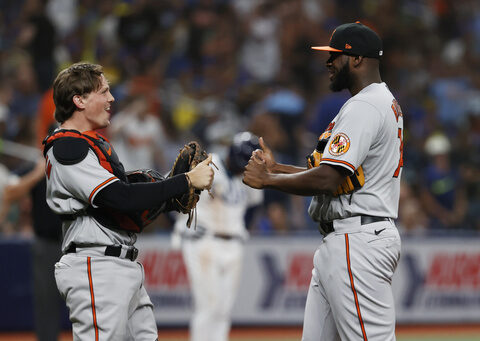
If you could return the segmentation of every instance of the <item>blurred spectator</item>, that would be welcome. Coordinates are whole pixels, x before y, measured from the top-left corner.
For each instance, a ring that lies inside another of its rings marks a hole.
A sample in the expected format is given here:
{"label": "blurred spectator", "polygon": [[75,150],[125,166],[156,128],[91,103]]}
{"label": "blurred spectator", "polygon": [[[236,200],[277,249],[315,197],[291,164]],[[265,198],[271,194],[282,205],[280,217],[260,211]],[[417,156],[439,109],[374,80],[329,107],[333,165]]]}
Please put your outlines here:
{"label": "blurred spectator", "polygon": [[152,2],[145,0],[138,0],[130,3],[129,11],[125,15],[121,17],[118,26],[118,36],[122,42],[122,55],[125,65],[124,71],[129,75],[133,75],[137,72],[141,71],[146,64],[151,62],[156,51],[153,50],[151,42],[157,29],[157,18],[154,10],[152,10]]}
{"label": "blurred spectator", "polygon": [[0,136],[5,136],[6,130],[6,123],[9,116],[10,108],[9,110],[9,105],[12,98],[13,91],[9,84],[5,80],[3,83],[0,79]]}
{"label": "blurred spectator", "polygon": [[259,2],[252,16],[247,19],[245,23],[245,38],[241,54],[241,64],[247,75],[248,79],[264,83],[273,81],[280,69],[281,63],[280,43],[279,41],[278,30],[280,22],[276,10],[276,2],[269,0]]}
{"label": "blurred spectator", "polygon": [[38,341],[51,341],[58,340],[60,328],[61,309],[64,305],[58,292],[53,272],[54,264],[61,258],[61,248],[62,228],[60,218],[50,210],[45,201],[46,191],[45,170],[45,162],[42,157],[35,165],[27,165],[18,181],[5,187],[0,214],[0,221],[4,222],[9,209],[13,203],[21,199],[30,193],[32,205],[31,212],[35,237],[31,250],[32,260],[34,307],[34,328]]}
{"label": "blurred spectator", "polygon": [[27,0],[24,5],[22,16],[25,23],[22,26],[18,36],[18,42],[19,46],[25,48],[31,56],[38,86],[40,92],[46,91],[50,87],[53,80],[53,76],[55,71],[54,52],[56,34],[55,29],[50,19],[46,14],[46,0]]}
{"label": "blurred spectator", "polygon": [[14,222],[10,221],[8,215],[10,206],[5,204],[4,193],[6,187],[18,183],[18,176],[10,171],[7,167],[0,163],[0,199],[2,203],[0,207],[0,227],[2,236],[9,236],[15,233],[15,226],[13,226]]}
{"label": "blurred spectator", "polygon": [[457,150],[458,154],[457,158],[461,175],[465,185],[468,206],[467,213],[467,223],[470,228],[480,231],[480,219],[479,215],[480,209],[480,126],[480,107],[468,114],[468,119],[459,133]]}
{"label": "blurred spectator", "polygon": [[[267,139],[282,157],[301,159],[312,150],[311,137],[322,132],[349,96],[328,92],[328,76],[324,68],[326,58],[312,54],[310,46],[328,40],[331,29],[341,23],[359,20],[377,28],[384,42],[384,54],[381,65],[382,76],[394,91],[405,112],[404,187],[411,197],[423,197],[423,186],[418,181],[425,175],[434,184],[444,177],[459,182],[451,188],[465,188],[466,206],[463,221],[443,227],[480,229],[480,200],[478,174],[480,150],[478,120],[480,109],[480,8],[478,1],[387,1],[247,0],[238,1],[226,0],[143,0],[133,1],[24,0],[20,1],[3,1],[0,13],[0,137],[31,145],[37,130],[37,145],[51,126],[51,74],[56,65],[86,60],[103,64],[116,100],[113,121],[124,115],[130,97],[145,96],[152,105],[150,109],[163,128],[161,134],[163,157],[158,155],[145,164],[161,167],[170,166],[184,140],[198,139],[206,144],[221,144],[235,133],[250,128]],[[305,225],[303,202],[292,201],[291,197],[273,198],[267,191],[265,204],[275,203],[271,210],[265,209],[266,226],[275,221],[282,222],[289,231]],[[449,171],[441,172],[423,148],[426,137],[438,130],[451,140]],[[402,219],[409,231],[423,228],[408,219],[416,207],[407,200]],[[448,189],[443,195],[432,194],[431,187],[427,192],[436,200],[449,207],[454,202]],[[437,210],[429,208],[425,225],[442,226]],[[2,156],[1,161],[11,170],[17,168],[22,161]],[[24,210],[30,209],[26,200],[19,206]],[[157,148],[148,144],[147,149]]]}
{"label": "blurred spectator", "polygon": [[438,229],[447,228],[465,228],[465,216],[467,209],[467,204],[464,184],[461,179],[457,170],[453,168],[450,158],[451,145],[447,137],[442,134],[433,134],[426,140],[425,147],[425,152],[430,158],[430,162],[425,171],[424,178],[424,187],[421,193],[421,200],[427,212],[432,218],[430,228]]}
{"label": "blurred spectator", "polygon": [[11,69],[9,71],[13,73],[12,82],[13,93],[10,105],[10,109],[7,124],[7,128],[6,137],[14,140],[28,142],[32,139],[33,131],[31,123],[37,112],[39,102],[41,97],[38,90],[34,68],[31,57],[27,54],[18,50],[18,54],[12,54],[9,61]]}
{"label": "blurred spectator", "polygon": [[401,186],[401,190],[399,203],[398,226],[401,233],[406,234],[412,234],[425,233],[429,227],[429,220],[426,212],[422,208],[419,198],[415,195],[414,191],[408,183],[402,180]]}
{"label": "blurred spectator", "polygon": [[202,74],[207,42],[214,32],[218,17],[215,2],[211,0],[199,0],[190,7],[187,10],[186,16],[188,28],[188,36],[186,53],[195,74]]}
{"label": "blurred spectator", "polygon": [[38,148],[42,148],[42,142],[48,134],[52,132],[58,125],[54,118],[55,106],[53,99],[53,88],[49,88],[42,96],[38,108],[38,112],[36,118],[37,146]]}
{"label": "blurred spectator", "polygon": [[55,28],[55,30],[62,38],[69,34],[73,31],[77,24],[77,17],[78,19],[76,8],[77,10],[78,0],[48,0],[47,3],[46,10],[47,14]]}
{"label": "blurred spectator", "polygon": [[157,169],[163,171],[167,170],[163,157],[162,148],[165,138],[165,134],[160,120],[151,110],[150,103],[147,98],[143,96],[135,98],[121,111],[112,118],[112,123],[108,129],[109,134],[116,147],[116,151],[121,159],[126,171],[141,169]]}

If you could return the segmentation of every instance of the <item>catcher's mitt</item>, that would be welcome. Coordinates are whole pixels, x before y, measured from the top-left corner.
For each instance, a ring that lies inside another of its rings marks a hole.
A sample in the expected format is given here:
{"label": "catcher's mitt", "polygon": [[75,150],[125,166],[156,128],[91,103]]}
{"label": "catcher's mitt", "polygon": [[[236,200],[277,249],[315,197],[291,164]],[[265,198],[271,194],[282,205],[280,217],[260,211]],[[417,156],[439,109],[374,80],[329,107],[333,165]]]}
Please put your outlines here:
{"label": "catcher's mitt", "polygon": [[[201,162],[209,156],[196,141],[191,141],[180,150],[178,155],[168,176],[168,177],[172,177],[178,174],[186,173],[197,166]],[[173,199],[170,206],[177,211],[182,213],[189,214],[189,218],[187,222],[187,226],[190,227],[192,218],[192,212],[195,208],[200,196],[201,190],[196,189],[190,184],[188,191],[179,197]]]}

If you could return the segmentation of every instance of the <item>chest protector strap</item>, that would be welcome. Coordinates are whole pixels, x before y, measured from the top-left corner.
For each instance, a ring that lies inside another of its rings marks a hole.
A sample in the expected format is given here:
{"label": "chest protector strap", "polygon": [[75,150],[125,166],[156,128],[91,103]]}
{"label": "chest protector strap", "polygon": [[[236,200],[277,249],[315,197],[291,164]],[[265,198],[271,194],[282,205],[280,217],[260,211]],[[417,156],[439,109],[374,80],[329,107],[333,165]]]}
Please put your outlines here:
{"label": "chest protector strap", "polygon": [[[60,141],[64,142],[68,139],[81,139],[87,142],[90,149],[94,152],[98,159],[101,166],[125,183],[129,183],[124,168],[109,141],[103,136],[93,131],[88,131],[81,133],[75,130],[58,130],[45,138],[43,142],[44,146],[44,155],[46,158],[47,151]],[[59,215],[62,220],[75,220],[78,216],[86,214],[90,215],[102,225],[113,230],[118,229],[137,233],[143,231],[144,225],[141,216],[142,212],[136,213],[128,213],[117,211],[111,208],[103,207],[95,209],[91,204],[85,211],[72,214]]]}

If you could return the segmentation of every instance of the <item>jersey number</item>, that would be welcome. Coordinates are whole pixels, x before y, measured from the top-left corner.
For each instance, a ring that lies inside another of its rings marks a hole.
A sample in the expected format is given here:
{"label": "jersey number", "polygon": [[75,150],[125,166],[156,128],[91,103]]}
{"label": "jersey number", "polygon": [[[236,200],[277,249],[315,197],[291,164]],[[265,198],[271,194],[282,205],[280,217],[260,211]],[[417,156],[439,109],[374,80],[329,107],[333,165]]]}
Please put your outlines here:
{"label": "jersey number", "polygon": [[399,147],[400,155],[399,162],[397,167],[393,175],[393,177],[397,178],[399,175],[401,168],[402,166],[403,168],[403,146],[402,129],[400,128],[398,128],[398,137],[400,140],[400,149]]}
{"label": "jersey number", "polygon": [[[400,171],[403,166],[403,143],[402,132],[402,128],[398,128],[398,137],[400,140],[400,156],[398,165],[393,175],[396,179],[399,175]],[[393,111],[397,122],[398,122],[399,117],[403,117],[403,114],[401,108],[396,99],[394,99],[392,103],[391,107]]]}

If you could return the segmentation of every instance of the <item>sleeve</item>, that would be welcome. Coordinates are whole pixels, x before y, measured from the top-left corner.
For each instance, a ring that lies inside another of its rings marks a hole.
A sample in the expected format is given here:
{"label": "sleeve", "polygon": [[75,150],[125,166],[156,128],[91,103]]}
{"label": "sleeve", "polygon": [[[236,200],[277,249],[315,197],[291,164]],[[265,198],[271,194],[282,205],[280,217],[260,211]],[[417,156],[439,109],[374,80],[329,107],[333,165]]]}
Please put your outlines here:
{"label": "sleeve", "polygon": [[166,201],[174,197],[176,197],[184,193],[188,190],[188,182],[184,174],[180,174],[158,182],[138,183],[129,184],[121,182],[116,182],[111,185],[104,187],[94,199],[94,204],[100,206],[106,206],[121,211],[136,211],[148,208],[160,206]]}
{"label": "sleeve", "polygon": [[341,114],[337,118],[329,141],[325,148],[320,164],[328,164],[334,166],[340,166],[348,170],[351,175],[363,163],[369,150],[377,137],[383,119],[380,112],[372,105],[363,101],[352,101],[343,109]]}
{"label": "sleeve", "polygon": [[248,199],[248,206],[251,207],[259,205],[263,202],[264,198],[264,194],[263,190],[251,188],[245,185],[247,193]]}
{"label": "sleeve", "polygon": [[63,165],[59,163],[56,165],[55,170],[58,180],[69,193],[77,199],[90,204],[97,208],[93,203],[95,197],[101,189],[119,180],[116,176],[109,172],[101,166],[96,155],[90,149],[88,154],[81,162],[71,165]]}

